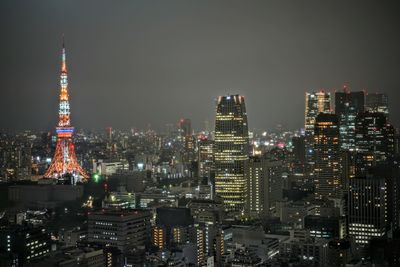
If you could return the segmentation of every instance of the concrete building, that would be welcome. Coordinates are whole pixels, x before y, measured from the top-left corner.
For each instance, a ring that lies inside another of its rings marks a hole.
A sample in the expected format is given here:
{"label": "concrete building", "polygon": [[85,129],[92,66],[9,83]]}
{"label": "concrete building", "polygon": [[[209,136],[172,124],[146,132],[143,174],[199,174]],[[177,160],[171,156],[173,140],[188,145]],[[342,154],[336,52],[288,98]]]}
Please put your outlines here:
{"label": "concrete building", "polygon": [[370,241],[370,239],[386,236],[388,219],[387,202],[388,197],[386,180],[378,177],[358,177],[349,180],[348,205],[348,232],[350,236],[354,238],[357,245],[364,248]]}
{"label": "concrete building", "polygon": [[103,249],[89,248],[88,247],[82,248],[70,248],[59,250],[53,253],[47,258],[41,261],[29,266],[36,267],[48,266],[57,267],[74,267],[78,266],[87,267],[112,267],[112,265],[107,264],[105,255]]}
{"label": "concrete building", "polygon": [[291,231],[289,239],[282,242],[280,248],[280,253],[288,255],[289,257],[293,257],[307,266],[326,266],[327,262],[328,249],[328,245],[329,241],[324,239],[314,239],[310,238],[308,232],[303,230],[296,231]]}
{"label": "concrete building", "polygon": [[222,222],[223,214],[222,206],[223,208],[222,202],[215,200],[191,199],[187,205],[188,208],[190,209],[191,215],[196,223],[209,223],[216,224]]}
{"label": "concrete building", "polygon": [[0,229],[0,251],[9,258],[14,260],[16,266],[23,266],[40,261],[50,254],[50,244],[51,240],[49,235],[44,228],[36,228],[28,226],[13,225]]}
{"label": "concrete building", "polygon": [[117,173],[117,171],[125,171],[129,170],[129,165],[128,161],[125,160],[121,161],[108,161],[98,160],[100,161],[95,161],[93,164],[93,173],[97,173],[99,175],[108,176]]}
{"label": "concrete building", "polygon": [[190,209],[186,208],[176,208],[162,207],[156,209],[156,220],[152,230],[152,235],[153,245],[157,246],[159,249],[166,248],[168,249],[173,246],[177,245],[181,245],[189,242],[194,234],[193,219],[190,213]]}
{"label": "concrete building", "polygon": [[123,188],[121,188],[117,191],[113,191],[108,194],[102,202],[102,207],[106,209],[132,209],[136,208],[136,198],[134,193],[128,192]]}
{"label": "concrete building", "polygon": [[87,229],[76,228],[76,229],[67,230],[61,229],[59,232],[59,241],[66,247],[75,247],[79,241],[83,240],[83,239],[87,238],[88,233]]}
{"label": "concrete building", "polygon": [[106,210],[108,211],[93,212],[88,215],[88,240],[95,243],[104,244],[116,247],[122,251],[124,251],[133,247],[142,247],[147,246],[150,242],[150,235],[151,231],[150,220],[151,215],[149,211],[141,210],[124,210],[114,211]]}
{"label": "concrete building", "polygon": [[80,249],[76,249],[74,250],[67,252],[69,253],[64,254],[64,258],[59,262],[57,266],[62,267],[74,267],[78,266],[93,267],[103,267],[108,265],[105,265],[105,260],[103,252],[103,250],[94,250],[88,249],[84,250]]}
{"label": "concrete building", "polygon": [[72,185],[65,185],[39,184],[37,185],[14,185],[8,187],[8,196],[9,200],[22,203],[26,205],[39,208],[41,207],[45,208],[49,207],[53,207],[65,202],[77,200],[83,196],[83,185],[70,186]]}
{"label": "concrete building", "polygon": [[269,215],[272,211],[276,209],[276,202],[282,200],[283,191],[282,176],[282,165],[281,161],[274,160],[264,157],[250,157],[245,166],[245,176],[247,184],[246,212],[251,216],[262,216]]}

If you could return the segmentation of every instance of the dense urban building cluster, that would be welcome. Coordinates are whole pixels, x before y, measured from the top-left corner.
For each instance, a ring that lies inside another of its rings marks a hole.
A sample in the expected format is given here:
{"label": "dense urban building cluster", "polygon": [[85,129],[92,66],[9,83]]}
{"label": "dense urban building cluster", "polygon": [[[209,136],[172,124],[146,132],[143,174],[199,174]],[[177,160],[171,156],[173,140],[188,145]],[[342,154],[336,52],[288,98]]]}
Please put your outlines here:
{"label": "dense urban building cluster", "polygon": [[59,121],[55,132],[2,132],[0,140],[0,188],[1,192],[0,265],[7,266],[247,266],[400,266],[400,191],[399,134],[390,122],[388,96],[382,93],[367,93],[363,91],[352,91],[347,87],[332,94],[325,91],[305,93],[304,130],[290,131],[280,126],[273,130],[251,131],[248,122],[244,97],[240,95],[219,96],[216,100],[215,128],[207,121],[202,130],[192,129],[190,119],[184,118],[166,126],[165,132],[158,132],[152,129],[123,131],[110,128],[97,132],[82,130],[74,133],[70,116],[65,47],[63,48],[60,87]]}

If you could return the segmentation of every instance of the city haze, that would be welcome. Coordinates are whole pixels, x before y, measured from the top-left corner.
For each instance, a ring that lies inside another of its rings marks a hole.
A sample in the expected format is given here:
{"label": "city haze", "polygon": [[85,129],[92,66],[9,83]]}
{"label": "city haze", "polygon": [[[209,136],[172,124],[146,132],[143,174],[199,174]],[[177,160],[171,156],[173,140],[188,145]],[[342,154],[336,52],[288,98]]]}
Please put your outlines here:
{"label": "city haze", "polygon": [[71,96],[72,124],[78,128],[92,129],[146,127],[150,124],[155,129],[164,129],[167,122],[173,123],[182,117],[191,118],[194,128],[202,128],[204,120],[214,121],[216,96],[226,94],[241,94],[245,96],[250,129],[270,129],[279,123],[289,128],[304,127],[304,92],[325,88],[332,92],[347,83],[352,90],[380,91],[388,94],[392,123],[398,127],[400,119],[400,106],[390,104],[399,99],[400,47],[399,27],[400,23],[396,2],[356,1],[284,1],[216,1],[121,1],[117,3],[106,1],[2,1],[0,5],[0,86],[2,93],[0,100],[0,129],[40,129],[53,130],[57,120],[62,35],[65,35],[69,73],[69,87]]}

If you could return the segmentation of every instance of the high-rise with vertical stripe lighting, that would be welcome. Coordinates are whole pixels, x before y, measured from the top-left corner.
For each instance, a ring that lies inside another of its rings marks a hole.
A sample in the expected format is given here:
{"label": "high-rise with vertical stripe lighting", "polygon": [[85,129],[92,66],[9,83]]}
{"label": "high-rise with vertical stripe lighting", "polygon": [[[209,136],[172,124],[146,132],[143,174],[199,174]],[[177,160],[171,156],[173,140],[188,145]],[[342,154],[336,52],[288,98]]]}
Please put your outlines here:
{"label": "high-rise with vertical stripe lighting", "polygon": [[249,142],[247,116],[246,111],[244,97],[239,95],[229,95],[225,96],[220,96],[217,101],[215,128],[215,149],[214,153],[215,165],[215,191],[216,195],[222,198],[226,210],[233,212],[243,212],[245,204],[246,196],[245,163],[249,157]]}

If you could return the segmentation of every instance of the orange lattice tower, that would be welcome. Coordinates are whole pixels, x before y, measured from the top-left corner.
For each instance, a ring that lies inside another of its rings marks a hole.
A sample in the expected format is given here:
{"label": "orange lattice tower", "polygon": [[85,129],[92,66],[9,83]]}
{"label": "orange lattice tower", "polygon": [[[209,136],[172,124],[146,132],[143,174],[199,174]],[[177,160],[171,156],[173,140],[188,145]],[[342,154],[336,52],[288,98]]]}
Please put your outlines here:
{"label": "orange lattice tower", "polygon": [[87,180],[89,177],[77,161],[74,146],[72,139],[74,129],[71,125],[70,120],[70,110],[68,88],[68,75],[66,63],[66,56],[64,43],[63,41],[62,56],[62,62],[60,80],[60,90],[61,90],[59,98],[59,117],[58,126],[56,127],[57,137],[57,142],[54,157],[50,166],[43,177],[48,178],[61,178],[70,175],[73,177],[75,182],[78,181]]}

